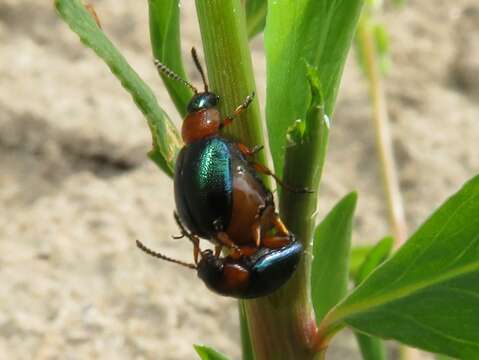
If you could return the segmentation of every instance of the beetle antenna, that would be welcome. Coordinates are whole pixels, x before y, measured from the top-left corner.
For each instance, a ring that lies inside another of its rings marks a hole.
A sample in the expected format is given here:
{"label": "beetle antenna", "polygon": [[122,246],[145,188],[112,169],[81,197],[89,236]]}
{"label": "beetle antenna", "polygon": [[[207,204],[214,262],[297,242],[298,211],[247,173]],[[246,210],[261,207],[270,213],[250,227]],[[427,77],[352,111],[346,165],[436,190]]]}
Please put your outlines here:
{"label": "beetle antenna", "polygon": [[204,91],[207,92],[208,92],[208,85],[207,83],[205,74],[200,62],[195,48],[193,47],[192,46],[191,52],[194,62],[197,68],[201,75],[204,85]]}
{"label": "beetle antenna", "polygon": [[178,75],[157,59],[154,59],[154,64],[158,71],[162,73],[169,78],[173,80],[178,81],[182,83],[194,91],[195,95],[199,91],[189,82],[185,80]]}
{"label": "beetle antenna", "polygon": [[170,262],[178,264],[191,269],[197,270],[197,266],[193,264],[174,259],[166,256],[158,252],[156,252],[147,247],[141,242],[138,240],[136,240],[136,244],[138,248],[147,254],[156,258],[157,258]]}

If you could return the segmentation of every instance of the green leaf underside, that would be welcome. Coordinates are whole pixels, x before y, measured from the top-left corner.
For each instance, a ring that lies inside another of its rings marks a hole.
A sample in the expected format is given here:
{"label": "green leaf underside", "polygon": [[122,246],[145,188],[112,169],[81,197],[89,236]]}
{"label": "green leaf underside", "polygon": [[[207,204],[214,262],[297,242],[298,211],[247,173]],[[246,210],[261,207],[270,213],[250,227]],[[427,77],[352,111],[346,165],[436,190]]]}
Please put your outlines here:
{"label": "green leaf underside", "polygon": [[345,296],[347,292],[348,278],[349,256],[351,240],[353,217],[357,199],[357,194],[353,192],[342,199],[328,214],[325,218],[318,226],[315,232],[313,248],[313,255],[311,279],[311,289],[313,306],[315,311],[317,323],[320,323],[325,314]]}
{"label": "green leaf underside", "polygon": [[181,145],[177,131],[165,112],[160,108],[152,91],[135,72],[98,26],[95,21],[79,0],[55,0],[55,7],[62,18],[79,37],[82,42],[93,50],[108,66],[112,72],[120,81],[122,85],[131,95],[137,106],[146,118],[152,133],[154,149],[157,156],[161,156],[165,172],[170,175],[173,173],[175,157]]}
{"label": "green leaf underside", "polygon": [[479,359],[479,175],[464,185],[462,189],[444,203],[420,228],[392,258],[387,261],[374,272],[344,301],[328,315],[329,322],[344,322],[361,331],[385,338],[392,338],[413,346],[426,350],[466,359]]}
{"label": "green leaf underside", "polygon": [[220,353],[209,347],[200,345],[194,345],[194,347],[201,360],[228,360],[228,358],[224,355]]}
{"label": "green leaf underside", "polygon": [[269,0],[265,32],[265,43],[267,63],[267,90],[266,115],[270,145],[277,174],[282,174],[287,129],[298,119],[305,119],[308,104],[308,82],[306,76],[305,61],[318,69],[325,100],[325,113],[330,116],[333,110],[342,70],[362,5],[362,0],[303,0],[287,1]]}
{"label": "green leaf underside", "polygon": [[267,0],[246,0],[245,5],[247,25],[248,38],[252,38],[258,34],[263,31],[266,22],[267,4]]}
{"label": "green leaf underside", "polygon": [[355,283],[360,284],[377,267],[386,260],[389,256],[392,250],[394,243],[394,239],[389,236],[380,240],[371,250],[366,256],[363,262],[359,268],[355,278]]}
{"label": "green leaf underside", "polygon": [[[153,53],[153,56],[185,80],[187,79],[182,59],[180,33],[180,13],[179,0],[148,0],[149,10],[150,35]],[[167,89],[178,111],[183,118],[186,114],[186,107],[191,98],[193,93],[190,89],[180,82],[170,79],[163,74],[160,74]],[[202,85],[198,88],[202,89]]]}

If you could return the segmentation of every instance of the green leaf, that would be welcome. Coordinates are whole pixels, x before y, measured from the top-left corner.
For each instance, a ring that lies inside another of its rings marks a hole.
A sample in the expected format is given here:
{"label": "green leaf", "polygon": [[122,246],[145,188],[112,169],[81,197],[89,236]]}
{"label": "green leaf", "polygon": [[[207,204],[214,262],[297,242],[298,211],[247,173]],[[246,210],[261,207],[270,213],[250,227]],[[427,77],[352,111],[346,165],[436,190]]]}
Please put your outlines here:
{"label": "green leaf", "polygon": [[174,172],[172,166],[165,162],[165,160],[158,149],[154,148],[147,153],[147,154],[150,160],[152,161],[162,170],[169,176],[172,177],[174,176]]}
{"label": "green leaf", "polygon": [[[376,268],[388,258],[392,250],[394,243],[394,239],[390,236],[382,239],[374,246],[370,250],[364,257],[363,260],[358,269],[353,277],[356,285],[360,283]],[[376,337],[372,337],[366,334],[355,332],[355,336],[362,355],[364,359],[373,360],[382,360],[387,358],[386,353],[386,349],[383,341]]]}
{"label": "green leaf", "polygon": [[[326,156],[329,133],[329,119],[325,117],[324,110],[324,99],[317,69],[306,63],[307,77],[309,84],[307,95],[309,102],[308,109],[304,120],[297,119],[287,130],[287,145],[285,155],[285,166],[283,178],[286,183],[297,188],[307,188],[313,190],[318,188]],[[293,209],[292,202],[297,203],[302,209],[307,202],[309,204],[304,208],[310,208],[316,211],[317,196],[302,196],[298,197],[295,193],[285,191],[281,191],[281,201],[287,205],[294,215],[299,215],[299,209]],[[312,214],[304,214],[309,218]],[[309,166],[304,166],[304,164],[309,164]]]}
{"label": "green leaf", "polygon": [[435,359],[438,360],[453,360],[456,358],[448,357],[449,356],[438,354],[440,355],[436,355]]}
{"label": "green leaf", "polygon": [[90,48],[105,62],[112,72],[120,81],[122,85],[131,95],[137,106],[142,112],[146,118],[152,134],[154,151],[164,164],[162,168],[169,175],[173,174],[176,155],[180,147],[180,140],[177,131],[165,112],[160,108],[152,91],[135,72],[98,26],[95,21],[79,0],[55,0],[55,6],[60,16],[80,38],[83,43]]}
{"label": "green leaf", "polygon": [[351,240],[353,217],[357,199],[357,193],[353,192],[343,198],[328,214],[325,218],[318,226],[315,232],[313,247],[313,256],[311,278],[311,289],[313,306],[315,311],[317,323],[319,324],[325,314],[345,296],[347,292],[349,257]]}
{"label": "green leaf", "polygon": [[276,173],[282,174],[287,129],[298,119],[304,119],[309,105],[309,99],[305,96],[308,92],[307,70],[304,66],[305,61],[318,69],[325,100],[325,113],[330,117],[332,113],[344,64],[351,42],[362,5],[362,0],[268,0],[267,20],[265,31],[265,42],[267,65],[267,90],[266,113],[269,137]]}
{"label": "green leaf", "polygon": [[394,244],[394,240],[392,237],[388,236],[379,241],[371,250],[367,255],[363,262],[359,268],[356,276],[354,280],[356,284],[360,284],[371,272],[388,258],[392,250]]}
{"label": "green leaf", "polygon": [[368,360],[383,360],[387,359],[387,353],[386,348],[382,340],[375,337],[372,337],[363,333],[355,332],[355,336],[363,359]]}
{"label": "green leaf", "polygon": [[[164,64],[185,80],[187,79],[182,60],[180,33],[180,23],[179,19],[180,11],[179,0],[148,0],[149,10],[150,38],[154,57]],[[163,74],[160,74],[167,89],[180,115],[184,117],[186,114],[186,107],[192,96],[193,92],[183,84],[167,77]]]}
{"label": "green leaf", "polygon": [[265,26],[266,21],[267,7],[267,0],[246,0],[245,4],[247,25],[248,38],[250,39],[262,32]]}
{"label": "green leaf", "polygon": [[366,245],[364,246],[358,246],[352,247],[350,257],[350,263],[349,268],[350,278],[353,279],[357,276],[357,273],[367,256],[373,247],[372,245]]}
{"label": "green leaf", "polygon": [[345,322],[360,331],[380,337],[396,339],[406,344],[426,350],[464,359],[479,359],[479,180],[479,176],[476,176],[437,210],[432,215],[395,255],[378,268],[347,298],[325,318],[323,328],[335,329],[341,323]]}
{"label": "green leaf", "polygon": [[200,345],[194,345],[194,347],[201,360],[228,360],[228,358],[224,355],[220,353],[209,347]]}

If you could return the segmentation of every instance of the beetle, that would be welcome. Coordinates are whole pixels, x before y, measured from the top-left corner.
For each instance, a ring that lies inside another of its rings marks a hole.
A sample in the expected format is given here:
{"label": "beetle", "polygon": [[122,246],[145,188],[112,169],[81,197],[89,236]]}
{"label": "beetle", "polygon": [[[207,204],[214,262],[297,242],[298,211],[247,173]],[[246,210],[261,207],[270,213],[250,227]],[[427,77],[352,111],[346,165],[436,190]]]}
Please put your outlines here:
{"label": "beetle", "polygon": [[[303,247],[299,241],[293,241],[277,249],[261,248],[249,256],[234,257],[229,255],[221,258],[210,249],[199,251],[200,259],[197,264],[188,263],[173,259],[150,249],[138,240],[136,242],[139,249],[154,257],[181,265],[197,271],[198,276],[210,290],[220,295],[243,299],[250,299],[265,296],[270,294],[282,286],[294,273],[302,255]],[[183,232],[186,232],[178,217],[174,216]]]}
{"label": "beetle", "polygon": [[276,211],[272,193],[267,189],[260,178],[259,173],[271,176],[281,185],[290,190],[301,192],[306,191],[293,189],[286,185],[266,167],[251,158],[262,148],[249,149],[245,144],[232,141],[221,135],[220,131],[232,123],[233,119],[245,111],[254,99],[254,93],[246,97],[245,101],[235,109],[231,115],[222,119],[217,106],[221,98],[209,90],[205,74],[195,51],[192,47],[192,58],[203,80],[204,91],[200,92],[190,83],[183,79],[157,60],[155,60],[156,69],[171,79],[179,81],[193,90],[194,94],[187,107],[187,114],[182,123],[181,135],[185,144],[177,157],[174,179],[174,189],[176,206],[179,217],[189,231],[190,237],[194,245],[194,259],[197,264],[200,253],[199,238],[205,238],[216,244],[215,254],[218,255],[223,247],[229,248],[236,257],[252,253],[261,247],[273,249],[281,248],[292,242],[294,238],[283,223]]}

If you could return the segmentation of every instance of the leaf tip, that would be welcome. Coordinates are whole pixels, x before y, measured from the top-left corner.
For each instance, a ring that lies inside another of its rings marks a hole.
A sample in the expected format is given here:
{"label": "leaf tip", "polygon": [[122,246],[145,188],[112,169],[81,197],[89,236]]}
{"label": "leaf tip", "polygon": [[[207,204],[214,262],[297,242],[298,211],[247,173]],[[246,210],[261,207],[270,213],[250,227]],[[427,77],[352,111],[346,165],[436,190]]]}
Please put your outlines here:
{"label": "leaf tip", "polygon": [[350,206],[347,207],[351,207],[353,209],[355,209],[357,202],[358,198],[358,194],[357,191],[353,191],[351,192],[345,196],[341,202],[342,202],[346,204]]}
{"label": "leaf tip", "polygon": [[228,360],[228,358],[224,355],[211,348],[207,346],[195,344],[193,346],[195,350],[199,356],[201,360]]}

